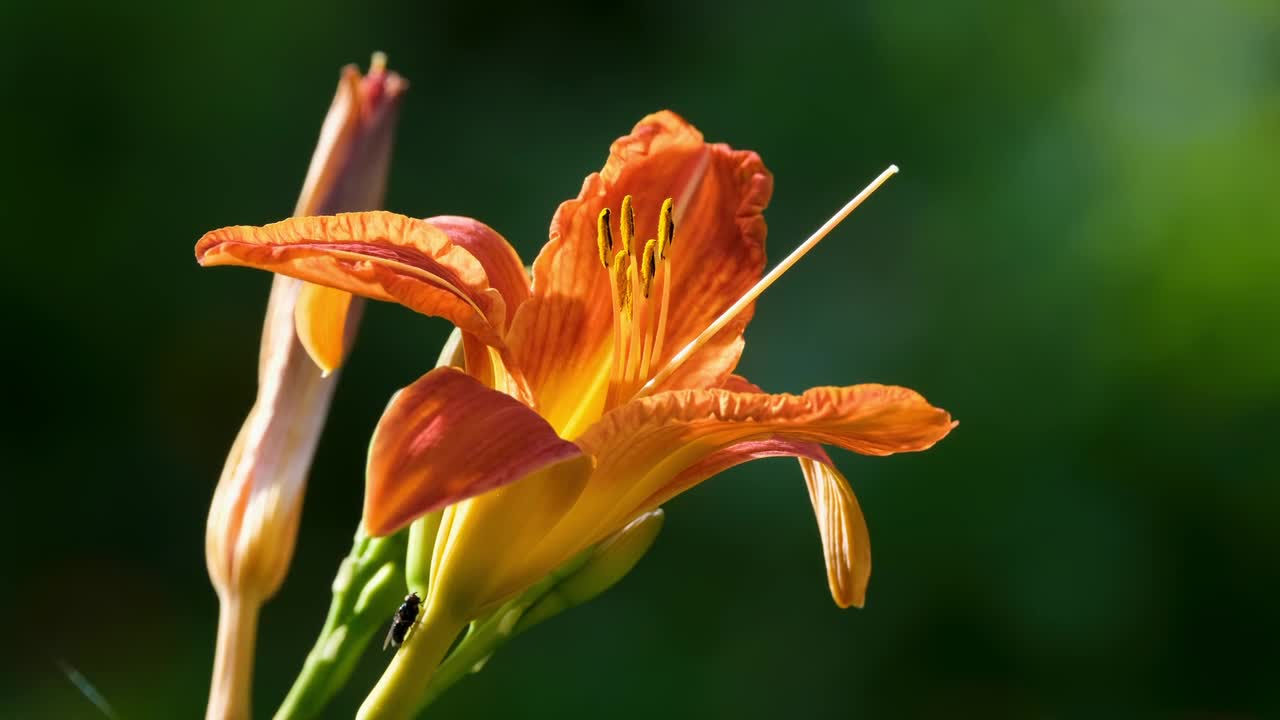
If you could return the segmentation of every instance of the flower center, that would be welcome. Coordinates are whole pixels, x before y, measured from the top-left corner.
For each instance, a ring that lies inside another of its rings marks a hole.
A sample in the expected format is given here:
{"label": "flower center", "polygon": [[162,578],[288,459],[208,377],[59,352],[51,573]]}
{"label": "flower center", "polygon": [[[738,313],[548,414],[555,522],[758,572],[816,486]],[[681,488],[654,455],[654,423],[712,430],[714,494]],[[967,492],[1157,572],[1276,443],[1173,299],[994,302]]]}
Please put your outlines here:
{"label": "flower center", "polygon": [[644,382],[649,379],[651,365],[661,357],[673,282],[669,253],[673,243],[675,229],[672,198],[665,199],[660,212],[656,238],[649,239],[642,247],[637,244],[632,196],[626,195],[622,202],[619,226],[622,248],[615,253],[610,208],[604,208],[599,215],[597,226],[599,258],[604,268],[610,272],[613,316],[613,342],[611,375],[605,406],[607,410],[634,396]]}
{"label": "flower center", "polygon": [[673,355],[671,359],[640,388],[639,394],[647,394],[667,379],[700,348],[787,271],[802,257],[813,248],[885,182],[900,170],[896,165],[890,165],[831,217],[817,230],[737,300],[695,338]]}
{"label": "flower center", "polygon": [[824,238],[887,180],[899,171],[896,165],[891,165],[847,203],[719,316],[661,366],[655,364],[661,361],[674,272],[669,256],[675,229],[671,198],[665,199],[659,216],[658,237],[650,240],[640,249],[636,245],[635,218],[630,194],[623,198],[619,230],[623,248],[615,253],[610,209],[602,209],[598,219],[598,243],[600,262],[612,275],[613,339],[612,365],[605,412],[636,396],[650,393],[672,376],[681,365]]}

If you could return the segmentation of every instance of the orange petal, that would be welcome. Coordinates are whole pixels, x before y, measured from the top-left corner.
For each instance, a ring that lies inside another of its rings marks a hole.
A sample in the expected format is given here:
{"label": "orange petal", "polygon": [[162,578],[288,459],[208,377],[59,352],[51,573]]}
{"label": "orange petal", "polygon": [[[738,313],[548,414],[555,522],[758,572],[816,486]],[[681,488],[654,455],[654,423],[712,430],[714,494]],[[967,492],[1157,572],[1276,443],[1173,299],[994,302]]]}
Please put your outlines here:
{"label": "orange petal", "polygon": [[517,252],[502,236],[489,226],[472,218],[457,216],[435,216],[425,221],[443,231],[454,244],[462,247],[475,256],[485,270],[489,284],[500,293],[504,300],[508,317],[513,317],[516,311],[531,295],[529,275]]}
{"label": "orange petal", "polygon": [[731,374],[722,381],[719,386],[722,389],[734,392],[747,393],[764,393],[765,391],[741,375]]}
{"label": "orange petal", "polygon": [[548,466],[583,455],[577,446],[558,437],[550,426],[531,409],[506,394],[485,387],[464,372],[443,366],[431,371],[395,396],[377,425],[370,447],[363,523],[371,536],[387,535],[403,527],[421,515],[515,481]]}
{"label": "orange petal", "polygon": [[804,457],[799,460],[819,527],[828,574],[829,587],[836,604],[842,608],[864,606],[871,569],[870,539],[864,516],[855,496],[846,479],[830,462]]}
{"label": "orange petal", "polygon": [[[541,413],[559,428],[581,403],[584,378],[599,377],[601,366],[609,362],[612,315],[608,272],[601,266],[596,239],[598,214],[605,206],[617,210],[626,194],[632,195],[641,239],[654,233],[664,198],[674,198],[677,229],[670,256],[675,277],[663,354],[653,371],[759,279],[763,271],[765,224],[761,214],[772,192],[772,178],[755,153],[704,142],[700,132],[672,112],[661,112],[643,119],[630,134],[616,141],[602,172],[588,176],[577,198],[562,203],[552,221],[550,240],[533,265],[533,296],[513,320],[511,342],[518,363],[532,387]],[[733,369],[741,352],[741,334],[753,311],[748,308],[665,384],[665,388],[714,386]]]}
{"label": "orange petal", "polygon": [[722,447],[732,442],[773,435],[837,446],[866,455],[883,455],[928,449],[955,426],[948,413],[929,404],[921,395],[907,388],[874,384],[813,388],[800,395],[729,391],[720,389],[675,391],[639,398],[608,414],[582,436],[580,445],[590,454],[616,462],[698,442],[713,440]]}
{"label": "orange petal", "polygon": [[574,511],[577,532],[593,535],[615,528],[637,514],[657,507],[689,486],[675,482],[682,473],[722,449],[749,440],[778,439],[834,445],[863,454],[882,455],[927,449],[951,431],[955,424],[947,412],[930,405],[922,396],[907,388],[878,385],[814,388],[801,395],[736,392],[717,389],[673,391],[634,400],[606,415],[577,440],[579,447],[597,459],[597,468]]}
{"label": "orange petal", "polygon": [[327,374],[339,368],[353,339],[363,301],[356,302],[351,293],[320,285],[305,283],[300,290],[295,310],[295,325],[299,340],[313,361]]}
{"label": "orange petal", "polygon": [[[443,317],[491,345],[502,347],[506,315],[505,299],[486,274],[486,263],[500,267],[504,261],[495,258],[506,244],[494,233],[488,244],[473,243],[471,249],[452,241],[444,230],[428,222],[386,212],[377,211],[328,216],[295,218],[260,227],[238,226],[211,231],[196,244],[196,257],[203,266],[240,265],[272,271],[370,298],[399,303],[424,314]],[[478,259],[477,246],[484,249],[485,261]]]}

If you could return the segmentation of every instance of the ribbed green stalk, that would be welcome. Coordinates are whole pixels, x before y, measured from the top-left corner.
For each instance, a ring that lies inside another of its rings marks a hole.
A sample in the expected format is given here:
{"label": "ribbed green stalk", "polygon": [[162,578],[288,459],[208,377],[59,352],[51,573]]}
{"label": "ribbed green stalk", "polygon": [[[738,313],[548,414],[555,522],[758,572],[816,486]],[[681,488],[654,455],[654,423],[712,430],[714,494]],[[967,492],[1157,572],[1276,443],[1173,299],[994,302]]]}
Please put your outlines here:
{"label": "ribbed green stalk", "polygon": [[342,562],[332,586],[333,596],[325,623],[292,688],[275,715],[276,720],[302,720],[319,716],[337,691],[344,685],[370,640],[386,629],[392,613],[406,594],[403,566],[408,539],[407,530],[385,538],[370,538],[360,529],[356,534],[351,552]]}

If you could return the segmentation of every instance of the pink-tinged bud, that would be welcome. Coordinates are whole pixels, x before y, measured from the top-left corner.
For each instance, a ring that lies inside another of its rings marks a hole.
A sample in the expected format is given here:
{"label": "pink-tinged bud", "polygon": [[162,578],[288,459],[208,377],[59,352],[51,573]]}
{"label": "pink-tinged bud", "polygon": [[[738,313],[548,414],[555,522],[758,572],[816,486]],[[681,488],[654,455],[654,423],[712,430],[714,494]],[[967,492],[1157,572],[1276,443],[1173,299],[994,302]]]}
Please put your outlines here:
{"label": "pink-tinged bud", "polygon": [[[209,573],[222,605],[217,652],[207,718],[246,718],[249,712],[249,684],[258,609],[281,586],[293,553],[306,480],[337,379],[331,375],[351,342],[362,305],[348,295],[277,275],[271,289],[260,349],[257,397],[230,451],[211,504],[206,533],[206,557]],[[299,215],[379,209],[383,200],[399,100],[408,83],[385,68],[385,58],[378,53],[365,77],[353,66],[344,67],[333,103],[326,117],[296,210]],[[326,360],[319,366],[312,355]]]}
{"label": "pink-tinged bud", "polygon": [[[295,216],[327,215],[380,208],[385,194],[392,143],[401,95],[409,86],[399,75],[387,72],[385,55],[376,53],[367,76],[362,77],[354,66],[345,67],[319,139],[295,212]],[[339,368],[353,339],[363,301],[343,291],[311,284],[303,284],[295,304],[296,329],[301,343],[318,366],[327,374]]]}
{"label": "pink-tinged bud", "polygon": [[386,70],[386,57],[378,52],[373,57],[368,75],[362,76],[353,64],[343,68],[338,87],[325,120],[295,211],[294,216],[324,215],[380,208],[385,192],[393,136],[397,119],[400,99],[409,84],[397,74]]}

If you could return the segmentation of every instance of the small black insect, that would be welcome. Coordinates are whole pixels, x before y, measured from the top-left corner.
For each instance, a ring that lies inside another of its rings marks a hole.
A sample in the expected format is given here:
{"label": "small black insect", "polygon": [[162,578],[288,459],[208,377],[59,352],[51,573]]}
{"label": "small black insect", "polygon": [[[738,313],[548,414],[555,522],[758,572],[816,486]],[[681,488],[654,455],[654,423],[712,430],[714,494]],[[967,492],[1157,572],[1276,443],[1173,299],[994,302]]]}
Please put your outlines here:
{"label": "small black insect", "polygon": [[383,648],[384,652],[389,646],[397,647],[403,643],[407,633],[414,624],[419,613],[421,600],[416,593],[406,596],[403,603],[394,614],[392,623],[385,638]]}

